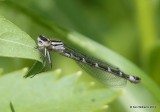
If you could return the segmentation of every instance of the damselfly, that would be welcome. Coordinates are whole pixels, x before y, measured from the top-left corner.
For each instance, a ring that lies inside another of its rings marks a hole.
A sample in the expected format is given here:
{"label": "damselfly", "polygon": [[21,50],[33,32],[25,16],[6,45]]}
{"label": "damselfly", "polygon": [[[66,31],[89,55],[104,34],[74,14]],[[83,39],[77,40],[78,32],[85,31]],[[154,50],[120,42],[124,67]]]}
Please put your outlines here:
{"label": "damselfly", "polygon": [[52,51],[54,51],[64,56],[72,59],[76,61],[78,65],[79,65],[87,72],[92,76],[93,76],[99,80],[103,83],[110,86],[118,86],[125,85],[128,79],[131,83],[139,83],[141,79],[140,78],[136,76],[128,75],[121,71],[120,69],[100,60],[93,57],[87,55],[69,47],[65,45],[62,41],[56,40],[50,40],[44,37],[45,36],[40,36],[36,39],[38,40],[38,45],[37,47],[41,53],[43,58],[44,67],[50,69],[52,68],[52,63],[50,55],[51,50]]}

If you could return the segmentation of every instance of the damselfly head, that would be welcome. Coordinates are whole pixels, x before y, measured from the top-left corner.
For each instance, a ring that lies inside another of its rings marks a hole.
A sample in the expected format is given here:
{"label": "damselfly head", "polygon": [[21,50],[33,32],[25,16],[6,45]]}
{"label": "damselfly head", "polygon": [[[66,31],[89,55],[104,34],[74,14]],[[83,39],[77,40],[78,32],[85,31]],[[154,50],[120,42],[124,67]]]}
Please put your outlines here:
{"label": "damselfly head", "polygon": [[39,35],[37,39],[38,43],[38,47],[45,48],[50,46],[51,45],[51,41],[44,37],[45,36],[40,35],[40,37]]}

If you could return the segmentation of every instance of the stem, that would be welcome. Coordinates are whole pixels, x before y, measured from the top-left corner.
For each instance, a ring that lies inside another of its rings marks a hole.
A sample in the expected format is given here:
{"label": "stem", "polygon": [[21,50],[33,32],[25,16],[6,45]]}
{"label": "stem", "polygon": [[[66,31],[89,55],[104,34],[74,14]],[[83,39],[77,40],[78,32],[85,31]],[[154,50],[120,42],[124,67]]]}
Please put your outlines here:
{"label": "stem", "polygon": [[150,52],[156,40],[156,33],[154,19],[155,21],[154,9],[154,5],[152,0],[136,0],[136,7],[137,11],[136,9],[137,16],[136,14],[138,26],[139,27],[140,39],[140,43],[141,47],[140,52],[141,50],[140,59],[142,61],[142,65],[146,71],[147,69],[148,61]]}

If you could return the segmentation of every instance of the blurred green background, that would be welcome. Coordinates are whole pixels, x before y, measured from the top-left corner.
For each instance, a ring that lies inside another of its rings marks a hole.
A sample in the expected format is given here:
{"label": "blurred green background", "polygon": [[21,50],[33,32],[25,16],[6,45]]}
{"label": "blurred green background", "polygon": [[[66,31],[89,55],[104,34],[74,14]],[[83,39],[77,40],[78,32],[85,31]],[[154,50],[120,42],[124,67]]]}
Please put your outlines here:
{"label": "blurred green background", "polygon": [[[156,109],[160,107],[160,87],[159,89],[160,81],[160,35],[159,31],[160,27],[160,0],[135,0],[131,1],[125,0],[0,0],[0,15],[3,16],[17,26],[23,31],[25,32],[36,41],[37,36],[41,34],[49,38],[55,38],[63,41],[69,45],[77,48],[83,51],[98,57],[110,62],[125,71],[141,77],[142,79],[142,83],[138,85],[128,84],[128,86],[117,91],[126,91],[106,104],[109,105],[106,109],[100,111],[108,111],[112,112],[119,111],[127,111],[131,112],[137,110],[137,111],[152,112],[157,111],[154,109],[132,109],[128,106],[153,106],[158,105]],[[0,57],[0,67],[4,73],[1,74],[11,73],[25,67],[31,67],[35,60],[24,59],[15,57],[16,58],[10,58],[13,56],[4,56]],[[54,53],[52,56],[53,65],[53,70],[61,67],[63,75],[75,73],[77,71],[81,70],[74,62],[74,61],[58,55]],[[100,46],[98,45],[111,49],[111,52],[116,52],[116,55],[111,53],[111,58],[109,50],[107,58]],[[81,77],[80,82],[88,82],[94,79],[87,75]],[[112,92],[112,89],[106,88],[100,84],[93,89],[108,89]],[[96,47],[97,51],[92,50],[92,46]],[[69,35],[73,35],[74,38],[69,38]],[[3,85],[3,89],[7,86]],[[99,112],[99,110],[97,106],[97,111]],[[123,57],[121,61],[121,56]],[[123,61],[128,60],[130,61]]]}

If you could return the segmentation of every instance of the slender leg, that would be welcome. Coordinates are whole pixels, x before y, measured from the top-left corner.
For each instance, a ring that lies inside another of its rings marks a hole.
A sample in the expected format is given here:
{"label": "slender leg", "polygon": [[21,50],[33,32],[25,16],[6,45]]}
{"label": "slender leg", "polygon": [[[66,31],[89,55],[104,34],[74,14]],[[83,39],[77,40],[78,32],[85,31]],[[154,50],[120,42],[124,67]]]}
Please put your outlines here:
{"label": "slender leg", "polygon": [[47,55],[47,51],[48,51],[46,47],[44,50],[44,57],[48,56]]}
{"label": "slender leg", "polygon": [[52,67],[52,63],[50,53],[48,50],[47,53],[48,61],[50,65],[50,70]]}

